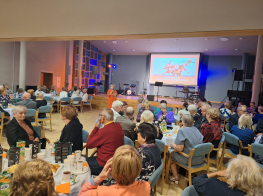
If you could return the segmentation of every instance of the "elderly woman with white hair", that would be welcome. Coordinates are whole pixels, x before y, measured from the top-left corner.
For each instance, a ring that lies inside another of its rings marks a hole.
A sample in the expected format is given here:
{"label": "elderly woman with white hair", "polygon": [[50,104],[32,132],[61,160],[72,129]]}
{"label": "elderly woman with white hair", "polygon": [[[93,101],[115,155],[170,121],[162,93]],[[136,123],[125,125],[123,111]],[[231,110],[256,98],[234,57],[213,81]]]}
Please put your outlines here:
{"label": "elderly woman with white hair", "polygon": [[[224,195],[239,196],[243,196],[262,195],[263,187],[263,177],[261,169],[254,160],[250,157],[245,156],[241,155],[237,155],[237,158],[232,159],[229,164],[226,170],[219,171],[214,173],[206,174],[201,175],[193,179],[193,185],[196,191],[200,194],[208,196],[220,196]],[[216,178],[221,177],[227,178],[226,183]]]}
{"label": "elderly woman with white hair", "polygon": [[[189,154],[192,148],[193,149],[196,145],[204,143],[203,142],[203,136],[200,132],[195,126],[194,128],[194,121],[191,115],[183,115],[182,120],[183,125],[178,131],[177,136],[175,142],[175,144],[171,144],[171,148],[175,150],[176,151],[172,156],[173,160],[174,160],[179,163],[182,164],[188,165],[188,158],[185,157],[177,152],[182,152],[186,154]],[[173,175],[168,178],[172,181],[174,181],[177,185],[179,180],[178,176],[178,172],[179,168],[176,164],[172,163],[171,164],[171,168]],[[204,161],[205,156],[196,156],[192,158],[192,166],[202,164]]]}
{"label": "elderly woman with white hair", "polygon": [[113,102],[112,105],[111,111],[112,110],[114,114],[114,120],[113,120],[115,123],[116,118],[122,115],[119,114],[120,110],[121,111],[123,104],[124,103],[118,100],[117,100]]}
{"label": "elderly woman with white hair", "polygon": [[167,105],[165,103],[161,103],[159,106],[159,107],[161,110],[158,114],[158,118],[157,118],[159,122],[163,121],[164,118],[169,126],[170,125],[172,124],[170,123],[174,123],[174,115],[172,111],[168,111],[167,109]]}
{"label": "elderly woman with white hair", "polygon": [[15,146],[16,146],[16,142],[21,141],[25,141],[26,143],[26,147],[27,147],[35,141],[39,141],[39,138],[37,134],[34,130],[31,124],[31,122],[26,119],[25,120],[27,108],[25,106],[19,105],[13,108],[12,112],[14,115],[14,117],[7,126],[6,129],[6,135],[8,143],[10,147]]}
{"label": "elderly woman with white hair", "polygon": [[82,101],[84,102],[88,102],[88,97],[87,90],[85,87],[83,90]]}
{"label": "elderly woman with white hair", "polygon": [[[79,90],[75,91],[74,91],[71,97],[71,99],[74,99],[76,97],[80,97]],[[79,104],[79,101],[73,101],[73,104]]]}
{"label": "elderly woman with white hair", "polygon": [[188,110],[192,117],[193,117],[194,121],[194,122],[198,120],[199,120],[200,116],[200,114],[196,111],[198,111],[197,108],[198,107],[194,104],[192,104],[188,106]]}
{"label": "elderly woman with white hair", "polygon": [[[248,144],[254,143],[254,133],[252,130],[252,120],[251,116],[247,114],[242,114],[238,121],[238,125],[233,125],[230,131],[232,134],[236,136],[242,141],[243,147],[248,147]],[[238,147],[231,145],[230,144],[230,148],[233,153],[238,154],[239,152],[239,151]],[[249,156],[250,152],[249,154],[248,150],[242,150],[242,154]]]}

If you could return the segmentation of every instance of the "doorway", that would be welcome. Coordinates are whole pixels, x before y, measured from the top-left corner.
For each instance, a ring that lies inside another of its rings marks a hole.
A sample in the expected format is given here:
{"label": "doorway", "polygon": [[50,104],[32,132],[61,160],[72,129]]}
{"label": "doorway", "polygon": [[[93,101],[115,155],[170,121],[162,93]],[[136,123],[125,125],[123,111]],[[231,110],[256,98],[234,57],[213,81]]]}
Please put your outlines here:
{"label": "doorway", "polygon": [[49,73],[41,72],[41,82],[40,80],[41,86],[46,85],[46,87],[50,89],[53,83],[53,73]]}

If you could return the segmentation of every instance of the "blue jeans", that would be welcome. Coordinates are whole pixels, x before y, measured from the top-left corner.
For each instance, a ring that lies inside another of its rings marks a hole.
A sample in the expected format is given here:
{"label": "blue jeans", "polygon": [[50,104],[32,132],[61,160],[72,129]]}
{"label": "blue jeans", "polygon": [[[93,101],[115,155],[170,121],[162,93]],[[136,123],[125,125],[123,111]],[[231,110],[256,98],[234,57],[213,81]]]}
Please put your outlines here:
{"label": "blue jeans", "polygon": [[103,167],[99,165],[96,159],[98,157],[89,157],[85,159],[87,160],[85,161],[87,161],[91,171],[92,176],[93,175],[99,175],[103,168]]}

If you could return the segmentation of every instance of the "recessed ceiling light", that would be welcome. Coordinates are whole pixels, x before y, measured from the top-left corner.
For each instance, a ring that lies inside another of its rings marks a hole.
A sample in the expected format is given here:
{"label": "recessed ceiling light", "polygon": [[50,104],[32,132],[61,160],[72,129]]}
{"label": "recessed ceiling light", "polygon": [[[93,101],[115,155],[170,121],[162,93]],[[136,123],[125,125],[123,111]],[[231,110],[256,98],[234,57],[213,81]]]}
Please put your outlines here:
{"label": "recessed ceiling light", "polygon": [[115,51],[114,48],[113,51]]}
{"label": "recessed ceiling light", "polygon": [[152,42],[152,40],[149,40],[149,42]]}
{"label": "recessed ceiling light", "polygon": [[235,50],[237,51],[240,50],[236,48]]}
{"label": "recessed ceiling light", "polygon": [[135,51],[134,49],[133,51]]}
{"label": "recessed ceiling light", "polygon": [[223,37],[219,39],[222,41],[226,41],[230,40],[226,37]]}
{"label": "recessed ceiling light", "polygon": [[211,38],[207,38],[205,40],[207,41]]}
{"label": "recessed ceiling light", "polygon": [[210,49],[205,49],[207,51]]}
{"label": "recessed ceiling light", "polygon": [[103,41],[103,43],[106,43],[106,41]]}
{"label": "recessed ceiling light", "polygon": [[179,39],[175,39],[175,41],[179,41]]}
{"label": "recessed ceiling light", "polygon": [[243,38],[241,37],[238,39],[243,40]]}
{"label": "recessed ceiling light", "polygon": [[126,40],[125,42],[127,43],[129,41]]}

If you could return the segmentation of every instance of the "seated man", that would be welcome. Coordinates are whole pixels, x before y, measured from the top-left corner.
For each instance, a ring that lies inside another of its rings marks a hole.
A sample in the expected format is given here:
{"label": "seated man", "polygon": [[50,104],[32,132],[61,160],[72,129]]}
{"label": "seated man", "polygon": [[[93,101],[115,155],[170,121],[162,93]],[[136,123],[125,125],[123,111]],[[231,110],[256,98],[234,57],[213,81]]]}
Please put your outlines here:
{"label": "seated man", "polygon": [[134,118],[134,108],[132,107],[127,107],[125,111],[125,114],[122,116],[117,117],[115,121],[116,122],[120,124],[121,125],[125,136],[129,137],[130,139],[134,141],[135,140],[134,137],[134,130],[136,126],[137,125],[133,122]]}
{"label": "seated man", "polygon": [[250,105],[251,106],[247,108],[247,112],[250,113],[254,114],[258,112],[258,108],[255,106],[255,102],[251,102]]}
{"label": "seated man", "polygon": [[111,110],[112,110],[114,115],[113,120],[115,123],[116,118],[122,115],[119,114],[120,110],[121,111],[123,103],[121,101],[117,100],[112,103],[112,107]]}
{"label": "seated man", "polygon": [[13,93],[12,89],[9,89],[9,85],[6,83],[2,85],[4,86],[3,87],[7,89],[7,94],[13,94]]}
{"label": "seated man", "polygon": [[[30,93],[24,93],[22,96],[22,101],[20,101],[16,103],[14,103],[15,106],[20,105],[26,106],[28,110],[29,109],[33,109],[37,110],[37,103],[34,101],[30,100],[31,96]],[[27,117],[25,118],[31,122],[34,122],[35,121],[34,117]]]}
{"label": "seated man", "polygon": [[202,108],[201,106],[201,110],[202,116],[199,118],[200,119],[194,122],[194,126],[200,131],[201,127],[203,124],[207,124],[208,122],[208,120],[206,118],[206,114],[207,110],[211,108],[211,106],[206,103],[203,103]]}
{"label": "seated man", "polygon": [[17,92],[17,97],[15,98],[22,98],[22,96],[24,93],[24,89],[23,88],[19,88]]}
{"label": "seated man", "polygon": [[55,89],[54,85],[52,85],[51,88],[51,94],[54,94],[52,95],[57,96],[58,93],[57,92]]}
{"label": "seated man", "polygon": [[[227,102],[223,105],[225,105],[224,108],[220,108],[219,110],[220,114],[223,114],[226,119],[230,118],[231,115],[230,104],[231,103]],[[222,122],[224,119],[221,119]]]}
{"label": "seated man", "polygon": [[[114,155],[116,149],[124,144],[124,134],[121,125],[118,123],[113,122],[113,112],[111,109],[107,108],[101,112],[100,117],[97,122],[87,141],[86,147],[90,149],[95,148],[97,148],[97,157],[89,157],[86,159],[91,170],[91,174],[94,175],[99,175],[107,161]],[[104,127],[100,129],[99,129],[101,122],[104,126]]]}
{"label": "seated man", "polygon": [[199,113],[197,113],[197,108],[195,104],[192,104],[188,106],[188,110],[193,118],[195,123],[197,121],[198,121],[200,117]]}
{"label": "seated man", "polygon": [[231,130],[232,126],[237,125],[238,125],[238,122],[239,118],[242,114],[246,114],[246,106],[244,105],[240,106],[237,108],[237,113],[233,115],[229,118],[229,124],[228,122],[229,127],[229,131]]}

